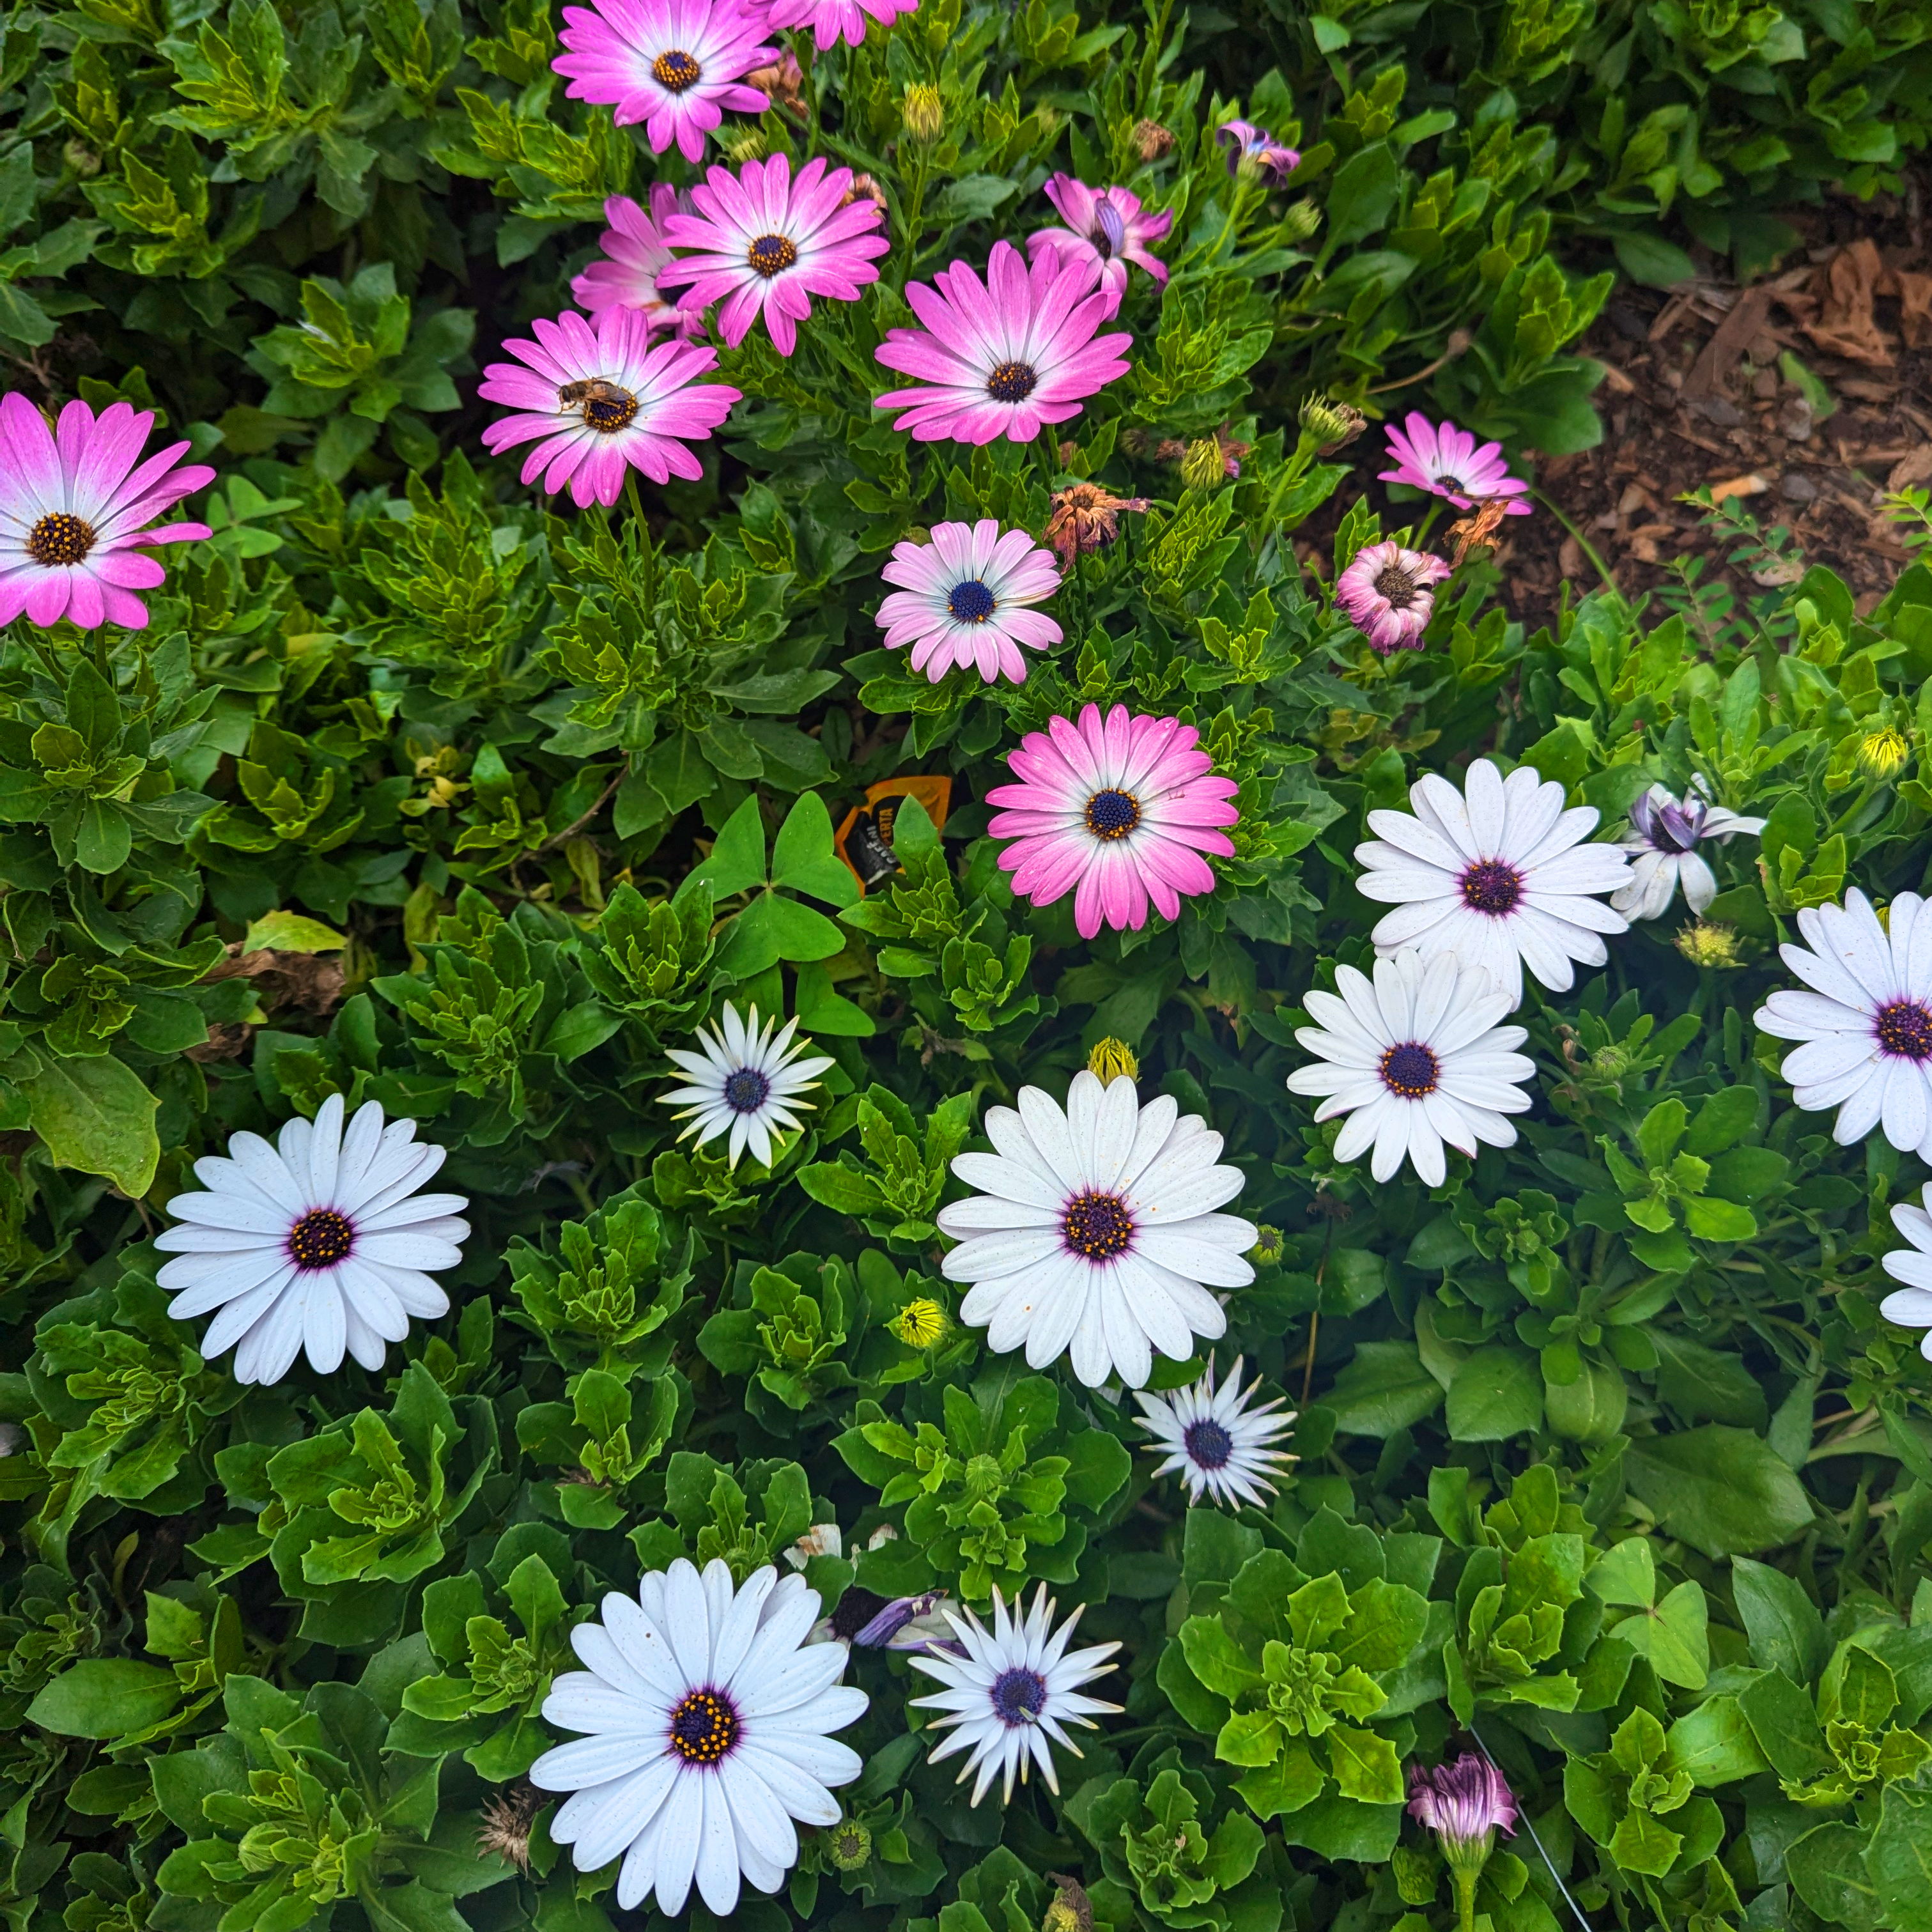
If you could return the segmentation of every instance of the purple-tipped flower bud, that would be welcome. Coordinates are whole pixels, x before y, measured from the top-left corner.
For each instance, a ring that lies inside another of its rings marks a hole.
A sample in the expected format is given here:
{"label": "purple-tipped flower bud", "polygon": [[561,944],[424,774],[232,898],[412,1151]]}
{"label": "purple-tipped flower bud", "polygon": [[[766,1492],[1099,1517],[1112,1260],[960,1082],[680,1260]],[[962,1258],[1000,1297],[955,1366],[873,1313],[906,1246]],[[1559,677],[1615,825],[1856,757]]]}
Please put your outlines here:
{"label": "purple-tipped flower bud", "polygon": [[1469,1932],[1474,1924],[1476,1882],[1493,1849],[1497,1828],[1514,1835],[1519,1813],[1513,1796],[1500,1771],[1485,1757],[1465,1752],[1452,1764],[1431,1768],[1411,1766],[1409,1814],[1437,1834],[1438,1844],[1454,1880],[1461,1932]]}
{"label": "purple-tipped flower bud", "polygon": [[1243,119],[1232,118],[1217,127],[1215,140],[1227,151],[1229,173],[1256,175],[1270,185],[1280,185],[1300,164],[1298,152],[1276,140],[1268,130]]}

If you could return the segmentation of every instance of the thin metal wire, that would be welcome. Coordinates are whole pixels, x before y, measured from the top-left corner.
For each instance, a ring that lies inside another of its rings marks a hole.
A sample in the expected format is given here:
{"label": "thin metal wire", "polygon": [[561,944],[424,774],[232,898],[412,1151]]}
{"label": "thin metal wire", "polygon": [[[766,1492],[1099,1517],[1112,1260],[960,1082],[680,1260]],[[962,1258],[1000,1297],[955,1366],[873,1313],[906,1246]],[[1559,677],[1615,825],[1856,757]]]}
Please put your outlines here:
{"label": "thin metal wire", "polygon": [[[1594,1932],[1590,1922],[1572,1894],[1528,1816],[1526,1810],[1519,1808],[1519,1815],[1523,1829],[1527,1832],[1557,1887],[1584,1932]],[[1484,1757],[1500,1778],[1503,1772],[1472,1721],[1466,1726]]]}

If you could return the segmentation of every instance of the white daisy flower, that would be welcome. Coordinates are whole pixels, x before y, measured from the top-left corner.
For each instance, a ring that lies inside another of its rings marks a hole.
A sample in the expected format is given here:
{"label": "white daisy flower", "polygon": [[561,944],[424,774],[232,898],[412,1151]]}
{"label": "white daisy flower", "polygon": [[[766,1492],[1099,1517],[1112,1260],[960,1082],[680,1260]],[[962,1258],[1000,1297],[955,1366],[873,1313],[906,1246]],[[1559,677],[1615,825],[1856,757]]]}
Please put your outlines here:
{"label": "white daisy flower", "polygon": [[663,1096],[666,1104],[685,1107],[676,1118],[690,1121],[679,1138],[694,1138],[698,1148],[728,1131],[728,1163],[734,1168],[747,1147],[763,1164],[771,1165],[776,1134],[800,1128],[799,1114],[813,1107],[797,1096],[819,1084],[817,1078],[834,1064],[830,1056],[802,1057],[810,1040],[792,1041],[797,1019],[788,1021],[774,1038],[775,1018],[760,1028],[758,1007],[752,1006],[748,1020],[741,1020],[734,1005],[726,1003],[720,1024],[697,1034],[700,1052],[668,1049],[668,1056],[689,1078],[691,1083]]}
{"label": "white daisy flower", "polygon": [[970,1802],[977,1805],[997,1775],[1003,1775],[1002,1804],[1010,1803],[1016,1772],[1022,1783],[1036,1762],[1050,1792],[1060,1790],[1050,1745],[1057,1742],[1078,1756],[1084,1755],[1065,1732],[1068,1723],[1094,1729],[1094,1716],[1118,1712],[1122,1706],[1080,1694],[1079,1688],[1114,1668],[1108,1660],[1120,1647],[1117,1641],[1066,1652],[1084,1605],[1055,1630],[1051,1627],[1056,1605],[1042,1584],[1024,1618],[1010,1613],[997,1587],[993,1592],[994,1621],[991,1631],[971,1612],[945,1612],[962,1654],[932,1650],[908,1658],[912,1666],[939,1680],[945,1688],[910,1702],[913,1707],[943,1712],[929,1728],[951,1731],[930,1755],[935,1763],[964,1749],[971,1752],[958,1782],[977,1772]]}
{"label": "white daisy flower", "polygon": [[1631,878],[1609,902],[1612,909],[1633,920],[1654,920],[1668,910],[1681,881],[1686,903],[1694,913],[1702,914],[1717,895],[1717,880],[1708,865],[1695,849],[1702,840],[1726,840],[1740,833],[1759,833],[1766,821],[1760,818],[1744,817],[1709,803],[1698,778],[1681,800],[1660,784],[1654,785],[1630,808],[1630,829],[1619,842],[1633,858]]}
{"label": "white daisy flower", "polygon": [[1364,896],[1398,906],[1376,924],[1372,936],[1379,954],[1414,946],[1432,959],[1447,951],[1491,975],[1520,1004],[1524,964],[1546,988],[1564,992],[1574,984],[1573,961],[1600,966],[1608,957],[1602,935],[1627,931],[1627,920],[1596,898],[1628,884],[1630,861],[1620,848],[1605,844],[1578,844],[1598,824],[1599,813],[1588,806],[1564,810],[1564,788],[1522,765],[1504,779],[1486,758],[1470,765],[1465,793],[1438,774],[1426,774],[1410,790],[1415,816],[1388,809],[1370,812],[1367,823],[1378,838],[1357,846],[1354,857],[1369,869],[1356,883]]}
{"label": "white daisy flower", "polygon": [[1853,889],[1844,904],[1803,908],[1796,914],[1798,928],[1809,946],[1786,944],[1779,949],[1784,962],[1811,989],[1774,991],[1754,1017],[1759,1029],[1776,1037],[1804,1042],[1784,1060],[1780,1072],[1792,1084],[1796,1103],[1805,1111],[1840,1108],[1832,1136],[1842,1145],[1862,1140],[1880,1124],[1892,1146],[1932,1157],[1932,912],[1918,894],[1903,892],[1891,902],[1883,925],[1863,893]]}
{"label": "white daisy flower", "polygon": [[1285,1397],[1251,1408],[1248,1402],[1261,1385],[1258,1376],[1244,1392],[1239,1385],[1244,1361],[1238,1356],[1217,1390],[1211,1356],[1207,1371],[1199,1382],[1167,1394],[1136,1392],[1143,1426],[1156,1438],[1154,1453],[1166,1456],[1154,1474],[1178,1473],[1192,1503],[1207,1496],[1216,1503],[1263,1504],[1275,1490],[1274,1475],[1296,1459],[1273,1445],[1295,1421],[1295,1412],[1279,1415]]}
{"label": "white daisy flower", "polygon": [[1349,1115],[1334,1147],[1337,1160],[1352,1161],[1372,1147],[1371,1174],[1378,1183],[1390,1180],[1407,1157],[1424,1184],[1439,1186],[1445,1178],[1444,1142],[1474,1157],[1480,1142],[1506,1148],[1517,1138],[1507,1114],[1528,1110],[1532,1100],[1517,1084],[1534,1075],[1534,1063],[1514,1050],[1528,1037],[1522,1027],[1498,1025],[1515,1001],[1492,977],[1450,956],[1430,958],[1413,947],[1376,962],[1373,981],[1348,965],[1336,969],[1337,994],[1311,989],[1304,1003],[1320,1026],[1297,1029],[1296,1039],[1320,1060],[1292,1072],[1286,1083],[1292,1092],[1323,1096],[1316,1119]]}
{"label": "white daisy flower", "polygon": [[578,1870],[595,1871],[623,1853],[616,1900],[628,1911],[655,1894],[658,1910],[672,1916],[683,1910],[694,1880],[706,1906],[722,1917],[738,1905],[741,1877],[767,1894],[778,1892],[800,1849],[794,1821],[829,1827],[842,1815],[830,1789],[852,1782],[863,1767],[856,1751],[826,1735],[854,1723],[868,1706],[865,1692],[840,1683],[848,1654],[842,1646],[802,1646],[820,1606],[817,1592],[767,1564],[734,1592],[728,1564],[715,1558],[702,1572],[683,1558],[641,1578],[637,1600],[615,1592],[604,1597],[598,1618],[571,1630],[572,1646],[589,1670],[558,1677],[542,1706],[547,1720],[589,1735],[544,1753],[527,1774],[538,1790],[572,1793],[549,1823],[552,1838],[571,1845]]}
{"label": "white daisy flower", "polygon": [[1024,1346],[1028,1366],[1041,1369],[1070,1351],[1074,1373],[1090,1388],[1115,1376],[1130,1388],[1145,1385],[1155,1348],[1177,1360],[1190,1358],[1196,1336],[1218,1339],[1227,1325],[1220,1301],[1208,1289],[1242,1287],[1255,1277],[1245,1253],[1258,1237],[1252,1222],[1214,1211],[1239,1194],[1244,1178],[1234,1167],[1216,1165],[1223,1139],[1165,1095],[1141,1106],[1132,1078],[1121,1075],[1107,1084],[1084,1069],[1073,1076],[1064,1113],[1042,1088],[1022,1088],[1015,1109],[990,1108],[984,1126],[998,1153],[959,1155],[952,1171],[981,1192],[941,1209],[938,1226],[961,1244],[941,1263],[946,1279],[974,1284],[959,1311],[964,1323],[986,1328],[988,1347],[999,1353]]}
{"label": "white daisy flower", "polygon": [[1901,1326],[1926,1330],[1920,1345],[1921,1353],[1932,1361],[1932,1184],[1922,1191],[1923,1207],[1904,1202],[1894,1205],[1891,1211],[1894,1226],[1911,1246],[1893,1250],[1882,1257],[1886,1272],[1906,1286],[1888,1294],[1880,1306],[1883,1318]]}
{"label": "white daisy flower", "polygon": [[165,1207],[182,1224],[162,1232],[154,1245],[176,1256],[159,1270],[158,1285],[177,1294],[168,1312],[183,1321],[220,1309],[199,1344],[205,1357],[234,1348],[233,1373],[241,1383],[274,1384],[285,1376],[302,1349],[317,1372],[335,1372],[346,1352],[370,1370],[382,1366],[387,1343],[404,1340],[411,1316],[431,1319],[448,1312],[449,1298],[428,1271],[455,1266],[470,1227],[459,1215],[469,1204],[463,1196],[418,1192],[445,1161],[442,1147],[416,1142],[413,1120],[386,1121],[380,1105],[365,1102],[344,1130],[342,1096],[329,1096],[314,1120],[290,1119],[274,1144],[248,1131],[233,1135],[225,1157],[202,1157],[194,1170],[207,1191],[176,1196]]}

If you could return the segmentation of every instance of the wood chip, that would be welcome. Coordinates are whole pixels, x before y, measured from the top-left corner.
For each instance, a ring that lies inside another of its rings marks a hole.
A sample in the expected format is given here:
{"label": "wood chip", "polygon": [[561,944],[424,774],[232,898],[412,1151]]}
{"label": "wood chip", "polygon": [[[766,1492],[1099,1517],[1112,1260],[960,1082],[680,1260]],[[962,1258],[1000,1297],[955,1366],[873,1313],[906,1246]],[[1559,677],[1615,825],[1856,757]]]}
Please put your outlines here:
{"label": "wood chip", "polygon": [[1734,498],[1750,496],[1765,493],[1771,486],[1766,478],[1756,472],[1730,478],[1710,486],[1712,501],[1720,502]]}

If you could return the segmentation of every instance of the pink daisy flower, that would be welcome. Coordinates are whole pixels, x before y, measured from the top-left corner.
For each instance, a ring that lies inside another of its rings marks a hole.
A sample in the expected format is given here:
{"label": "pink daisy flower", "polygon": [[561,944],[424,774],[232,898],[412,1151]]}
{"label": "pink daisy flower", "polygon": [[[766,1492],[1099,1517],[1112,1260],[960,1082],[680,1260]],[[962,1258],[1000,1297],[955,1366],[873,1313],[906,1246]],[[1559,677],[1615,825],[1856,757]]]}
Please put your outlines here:
{"label": "pink daisy flower", "polygon": [[1402,428],[1387,427],[1388,454],[1398,466],[1378,474],[1382,480],[1403,484],[1439,496],[1467,511],[1480,501],[1503,498],[1508,514],[1529,514],[1532,506],[1526,500],[1528,484],[1509,474],[1498,442],[1478,446],[1474,436],[1447,421],[1437,426],[1418,411],[1408,414]]}
{"label": "pink daisy flower", "polygon": [[131,629],[146,626],[149,612],[135,592],[159,587],[166,574],[147,547],[209,537],[208,525],[185,521],[149,530],[151,520],[214,478],[215,470],[204,465],[175,466],[191,446],[182,440],[139,461],[156,417],[117,400],[96,415],[85,402],[70,401],[62,411],[56,430],[23,394],[11,392],[0,399],[0,625],[24,615],[44,628],[64,618],[83,629],[110,622]]}
{"label": "pink daisy flower", "polygon": [[789,357],[796,346],[796,323],[809,316],[813,294],[851,302],[879,275],[872,259],[890,251],[880,208],[867,196],[848,200],[853,171],[842,166],[828,173],[823,158],[808,161],[794,181],[788,158],[782,152],[768,160],[746,162],[737,174],[716,166],[692,194],[695,214],[672,213],[666,225],[667,237],[680,250],[694,250],[661,274],[667,285],[690,284],[686,301],[701,308],[722,300],[717,324],[727,345],[738,345],[761,313],[779,353]]}
{"label": "pink daisy flower", "polygon": [[1022,782],[991,788],[986,801],[1000,808],[988,826],[992,836],[1014,838],[998,856],[1016,893],[1043,906],[1076,890],[1075,923],[1082,938],[1094,938],[1103,922],[1117,930],[1145,926],[1149,900],[1164,917],[1177,917],[1181,897],[1211,891],[1215,878],[1202,853],[1231,856],[1234,847],[1220,828],[1238,821],[1235,781],[1213,774],[1210,758],[1198,748],[1198,730],[1174,718],[1134,717],[1121,705],[1105,717],[1090,704],[1075,722],[1055,716],[1046,733],[1029,733],[1008,760]]}
{"label": "pink daisy flower", "polygon": [[1232,118],[1216,128],[1215,139],[1226,152],[1228,172],[1238,176],[1244,168],[1270,185],[1280,185],[1299,165],[1300,152],[1276,140],[1267,129],[1241,118]]}
{"label": "pink daisy flower", "polygon": [[1057,250],[1071,260],[1088,264],[1117,298],[1124,294],[1129,280],[1129,263],[1141,266],[1161,284],[1167,280],[1168,270],[1149,251],[1149,244],[1163,238],[1172,224],[1172,213],[1146,214],[1138,196],[1121,186],[1093,190],[1070,175],[1056,174],[1046,182],[1045,192],[1067,226],[1040,230],[1028,238],[1028,250],[1036,260],[1043,250]]}
{"label": "pink daisy flower", "polygon": [[1335,604],[1378,652],[1385,656],[1399,650],[1422,650],[1421,635],[1433,612],[1433,586],[1450,574],[1450,565],[1435,556],[1408,550],[1394,541],[1362,548],[1336,582]]}
{"label": "pink daisy flower", "polygon": [[1060,576],[1052,557],[1022,530],[1002,530],[996,519],[984,518],[973,524],[952,521],[933,526],[927,542],[900,542],[880,574],[886,582],[903,586],[884,598],[877,616],[889,649],[911,644],[910,664],[936,684],[950,668],[976,668],[988,684],[1003,674],[1017,685],[1028,676],[1022,648],[1040,650],[1060,642],[1064,633],[1056,621],[1028,608],[1053,595],[1060,588]]}
{"label": "pink daisy flower", "polygon": [[580,308],[593,317],[614,306],[644,313],[653,330],[667,330],[684,340],[701,334],[704,326],[703,306],[664,292],[659,284],[661,272],[676,259],[664,238],[665,224],[674,213],[688,212],[688,205],[669,184],[658,182],[650,190],[650,213],[628,196],[611,196],[604,208],[609,226],[599,238],[602,257],[590,263],[572,281],[572,295]]}
{"label": "pink daisy flower", "polygon": [[821,51],[836,45],[842,38],[855,47],[865,38],[867,17],[888,28],[898,16],[916,12],[919,0],[776,0],[769,8],[766,23],[767,31],[809,27],[814,33],[816,46]]}
{"label": "pink daisy flower", "polygon": [[1017,443],[1030,441],[1044,424],[1061,423],[1079,414],[1081,401],[1127,371],[1120,353],[1132,340],[1126,332],[1096,333],[1118,307],[1115,292],[1096,284],[1091,266],[1066,260],[1056,249],[1044,250],[1030,265],[1010,242],[994,244],[985,282],[959,260],[934,276],[935,288],[908,283],[905,295],[923,329],[892,328],[874,356],[884,365],[916,378],[917,385],[879,397],[877,406],[903,410],[893,426],[924,442],[946,438],[981,446],[1003,436]]}
{"label": "pink daisy flower", "polygon": [[554,494],[567,482],[577,506],[615,504],[630,466],[660,484],[672,476],[695,481],[703,475],[701,463],[686,444],[708,439],[742,394],[732,386],[695,381],[717,365],[714,350],[672,339],[652,346],[650,320],[639,310],[610,307],[592,323],[573,311],[532,323],[536,340],[507,340],[502,346],[517,362],[490,364],[478,393],[484,399],[508,404],[514,412],[491,424],[484,430],[484,443],[494,453],[534,441],[521,472],[525,484],[542,477],[542,488]]}
{"label": "pink daisy flower", "polygon": [[568,51],[551,64],[570,80],[569,97],[615,106],[614,121],[620,127],[643,122],[652,152],[663,152],[674,140],[687,160],[700,160],[707,135],[721,124],[724,110],[761,114],[770,104],[765,92],[742,83],[742,76],[776,56],[776,47],[760,43],[764,28],[763,10],[747,8],[737,0],[595,0],[592,8],[566,6],[560,39]]}

